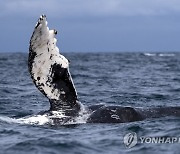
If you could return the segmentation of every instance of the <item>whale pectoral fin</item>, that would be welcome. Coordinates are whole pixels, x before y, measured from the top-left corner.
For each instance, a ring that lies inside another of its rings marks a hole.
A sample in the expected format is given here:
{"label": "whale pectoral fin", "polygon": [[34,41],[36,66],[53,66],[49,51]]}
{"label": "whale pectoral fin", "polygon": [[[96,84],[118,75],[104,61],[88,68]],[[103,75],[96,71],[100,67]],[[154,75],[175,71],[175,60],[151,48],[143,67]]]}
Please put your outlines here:
{"label": "whale pectoral fin", "polygon": [[64,56],[59,53],[59,49],[56,45],[57,40],[55,37],[58,31],[50,30],[47,26],[46,15],[41,15],[36,25],[33,33],[30,40],[29,53],[28,63],[29,71],[34,83],[41,93],[42,93],[49,99],[50,103],[50,110],[53,111],[61,110],[62,112],[69,113],[77,113],[80,109],[81,104],[78,100],[76,90],[71,77],[69,70],[69,62]]}
{"label": "whale pectoral fin", "polygon": [[51,107],[50,110],[57,110],[61,109],[65,110],[70,109],[80,109],[80,105],[78,101],[77,94],[74,86],[73,81],[71,77],[71,75],[68,68],[62,68],[60,64],[56,64],[56,62],[52,67],[52,74],[53,72],[52,79],[52,84],[53,84],[55,89],[57,89],[60,93],[59,100],[55,100],[51,99],[50,100]]}

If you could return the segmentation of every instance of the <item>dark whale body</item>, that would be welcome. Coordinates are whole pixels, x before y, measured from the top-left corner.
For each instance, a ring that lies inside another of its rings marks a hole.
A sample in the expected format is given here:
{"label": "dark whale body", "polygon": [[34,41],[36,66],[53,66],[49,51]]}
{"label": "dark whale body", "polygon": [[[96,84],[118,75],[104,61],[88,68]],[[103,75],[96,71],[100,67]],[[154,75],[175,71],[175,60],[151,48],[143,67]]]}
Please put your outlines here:
{"label": "dark whale body", "polygon": [[144,120],[148,118],[158,118],[168,116],[173,116],[180,117],[180,107],[165,107],[147,108],[134,108],[130,107],[112,106],[104,106],[100,108],[99,108],[93,112],[90,116],[87,121],[89,123],[122,123],[138,121]]}
{"label": "dark whale body", "polygon": [[[55,36],[58,32],[55,30],[50,30],[47,26],[46,16],[42,15],[39,19],[36,25],[30,41],[28,65],[30,74],[32,79],[34,83],[41,93],[45,95],[49,99],[50,105],[50,109],[47,111],[38,114],[45,114],[50,117],[54,124],[63,124],[69,121],[73,121],[76,117],[80,116],[81,111],[84,109],[89,116],[86,120],[87,123],[124,123],[128,122],[139,121],[149,118],[157,118],[167,116],[175,116],[180,117],[180,107],[169,107],[143,108],[137,108],[118,106],[92,105],[94,106],[85,107],[80,103],[78,99],[77,94],[69,69],[69,62],[64,56],[59,53],[59,50],[56,45],[56,41]],[[59,116],[55,116],[54,113],[55,111],[61,114]]]}

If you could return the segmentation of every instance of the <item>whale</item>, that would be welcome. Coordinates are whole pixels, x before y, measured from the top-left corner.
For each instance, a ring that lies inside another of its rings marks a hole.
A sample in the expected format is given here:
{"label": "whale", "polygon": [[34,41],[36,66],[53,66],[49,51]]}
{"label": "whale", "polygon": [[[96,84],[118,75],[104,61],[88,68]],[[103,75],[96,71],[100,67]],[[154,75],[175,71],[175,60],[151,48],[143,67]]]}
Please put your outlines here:
{"label": "whale", "polygon": [[76,118],[86,113],[86,123],[125,123],[129,122],[140,121],[150,118],[158,118],[167,116],[171,116],[180,117],[180,107],[177,106],[173,107],[160,107],[146,108],[126,106],[111,105],[109,106],[103,104],[99,104],[90,106],[86,106],[80,102],[77,93],[70,71],[70,61],[60,53],[59,49],[56,44],[57,42],[56,36],[58,31],[54,29],[51,30],[49,29],[46,15],[41,15],[38,20],[36,24],[32,35],[30,39],[29,49],[28,64],[28,69],[31,77],[34,84],[41,93],[49,100],[50,106],[50,110],[40,112],[39,114],[49,116],[51,121],[55,124],[62,125],[70,121],[75,121]]}

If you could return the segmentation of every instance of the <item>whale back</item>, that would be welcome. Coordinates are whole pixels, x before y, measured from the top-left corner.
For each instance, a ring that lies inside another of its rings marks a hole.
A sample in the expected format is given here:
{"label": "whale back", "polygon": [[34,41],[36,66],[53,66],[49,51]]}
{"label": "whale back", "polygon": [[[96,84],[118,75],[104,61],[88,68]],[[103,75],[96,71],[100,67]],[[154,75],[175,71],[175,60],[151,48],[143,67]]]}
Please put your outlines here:
{"label": "whale back", "polygon": [[57,40],[56,40],[55,36],[58,32],[55,30],[50,30],[47,26],[46,16],[42,15],[39,19],[36,25],[30,41],[29,51],[28,66],[31,77],[34,83],[41,93],[42,93],[49,99],[50,103],[50,110],[60,110],[64,111],[68,114],[71,114],[71,110],[74,113],[79,111],[81,105],[79,101],[78,102],[77,94],[69,69],[69,62],[64,56],[59,53],[59,49],[56,45]]}

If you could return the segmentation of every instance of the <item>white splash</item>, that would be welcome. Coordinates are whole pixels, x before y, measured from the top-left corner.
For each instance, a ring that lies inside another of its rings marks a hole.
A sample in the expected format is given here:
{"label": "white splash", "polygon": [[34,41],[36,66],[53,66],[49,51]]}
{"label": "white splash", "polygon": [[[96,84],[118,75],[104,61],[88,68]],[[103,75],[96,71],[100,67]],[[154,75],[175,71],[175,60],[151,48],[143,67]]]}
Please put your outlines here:
{"label": "white splash", "polygon": [[[68,117],[64,115],[63,112],[59,111],[52,111],[52,113],[51,114],[35,115],[28,116],[20,118],[12,118],[4,116],[0,116],[0,122],[13,123],[23,124],[32,125],[47,125],[45,124],[55,125],[53,121],[54,118],[61,119],[61,118],[65,118]],[[73,118],[72,118],[66,122],[59,123],[61,124],[59,125],[64,125],[79,124],[83,124],[87,122],[87,120],[91,113],[87,110],[83,106],[80,111],[78,116]]]}
{"label": "white splash", "polygon": [[8,123],[19,123],[17,119],[8,117],[6,116],[0,116],[0,121]]}
{"label": "white splash", "polygon": [[65,125],[78,124],[83,124],[87,122],[87,120],[89,117],[91,113],[92,112],[89,112],[82,104],[81,109],[78,116],[71,120],[65,123]]}
{"label": "white splash", "polygon": [[51,123],[51,121],[48,117],[47,115],[32,115],[34,116],[30,116],[19,118],[13,118],[5,116],[0,116],[0,122],[13,123],[23,124],[38,125],[44,125],[50,123]]}
{"label": "white splash", "polygon": [[19,122],[17,123],[23,124],[38,125],[44,125],[52,122],[50,118],[46,115],[35,115],[33,116],[25,117],[17,119],[15,119]]}

